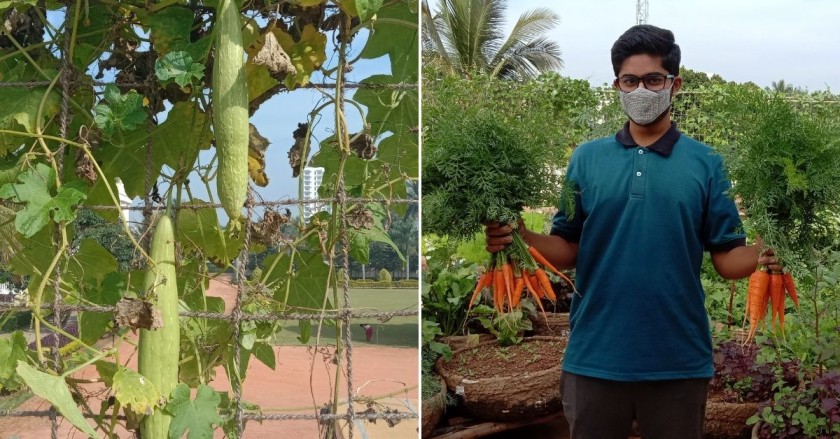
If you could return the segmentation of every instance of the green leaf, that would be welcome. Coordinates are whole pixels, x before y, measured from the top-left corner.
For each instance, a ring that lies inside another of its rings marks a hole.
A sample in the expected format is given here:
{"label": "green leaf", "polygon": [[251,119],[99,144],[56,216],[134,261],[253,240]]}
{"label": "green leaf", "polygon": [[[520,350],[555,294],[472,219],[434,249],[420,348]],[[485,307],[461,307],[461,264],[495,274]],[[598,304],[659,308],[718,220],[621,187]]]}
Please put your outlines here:
{"label": "green leaf", "polygon": [[386,231],[383,224],[387,217],[387,213],[384,206],[378,203],[370,203],[365,205],[365,209],[373,216],[373,228],[363,228],[350,231],[351,238],[350,251],[350,255],[353,259],[362,264],[369,264],[369,254],[370,244],[374,242],[381,242],[390,246],[401,260],[405,263],[405,257]]}
{"label": "green leaf", "polygon": [[273,30],[279,44],[289,56],[296,70],[296,74],[286,76],[284,83],[289,90],[293,90],[297,87],[308,84],[312,73],[326,61],[326,35],[319,32],[315,26],[307,23],[303,29],[298,40],[294,40],[291,35],[278,28]]}
{"label": "green leaf", "polygon": [[143,23],[148,25],[151,29],[151,39],[157,52],[164,55],[174,51],[186,50],[186,47],[190,45],[190,34],[194,19],[194,13],[189,8],[182,6],[174,5],[140,18]]}
{"label": "green leaf", "polygon": [[182,51],[177,51],[169,53],[163,57],[156,60],[155,65],[155,71],[158,78],[163,82],[174,80],[181,88],[185,87],[193,82],[193,78],[201,80],[204,76],[204,65],[193,62],[193,58],[188,52]]}
{"label": "green leaf", "polygon": [[16,369],[17,373],[25,382],[35,394],[48,401],[69,421],[80,430],[92,437],[96,438],[98,436],[94,429],[87,423],[82,413],[76,405],[65,381],[63,376],[55,376],[44,373],[35,369],[24,362],[19,362]]}
{"label": "green leaf", "polygon": [[21,248],[12,255],[9,264],[15,274],[30,276],[30,287],[35,283],[39,282],[42,274],[47,268],[55,254],[53,247],[51,231],[50,228],[45,228],[40,232],[29,238],[24,238],[20,240]]}
{"label": "green leaf", "polygon": [[14,6],[27,5],[36,6],[36,0],[14,0],[12,1],[0,1],[0,12],[4,12],[8,9]]}
{"label": "green leaf", "polygon": [[99,242],[92,238],[85,238],[80,244],[69,265],[68,273],[78,280],[91,280],[97,285],[101,284],[107,274],[117,271],[118,267],[118,263],[112,254],[105,249]]}
{"label": "green leaf", "polygon": [[[166,121],[153,129],[151,142],[153,146],[151,169],[152,175],[159,175],[163,164],[181,172],[192,168],[200,150],[209,148],[212,137],[209,118],[191,102],[177,102],[167,115]],[[103,144],[93,152],[101,166],[111,188],[116,192],[116,188],[113,182],[114,177],[120,177],[125,185],[126,192],[129,197],[143,197],[147,162],[148,131],[144,127],[126,134],[125,143]],[[113,203],[106,189],[103,180],[99,178],[89,190],[87,204],[94,205],[112,205]],[[107,219],[116,218],[116,212],[106,211],[99,214]]]}
{"label": "green leaf", "polygon": [[99,375],[103,382],[107,387],[111,387],[113,383],[114,376],[120,368],[121,366],[113,362],[104,361],[100,360],[95,363],[95,366]]}
{"label": "green leaf", "polygon": [[383,0],[355,0],[356,9],[361,20],[365,21],[369,20],[372,16],[376,14],[378,10],[382,7]]}
{"label": "green leaf", "polygon": [[[351,155],[346,160],[343,167],[345,183],[351,196],[368,197],[405,198],[406,194],[406,188],[404,183],[401,179],[402,175],[400,171],[405,169],[377,159],[364,160],[355,155]],[[340,154],[332,137],[321,142],[320,148],[310,161],[310,166],[325,167],[322,184],[318,191],[319,195],[324,198],[333,198],[335,193],[337,178],[342,162],[342,154]],[[412,173],[418,172],[415,167]]]}
{"label": "green leaf", "polygon": [[[78,21],[78,28],[74,29],[72,19],[69,23],[70,28],[65,31],[65,35],[76,34],[75,48],[73,52],[73,63],[83,71],[108,48],[107,42],[110,38],[107,33],[113,26],[114,14],[110,6],[102,4],[102,2],[88,2],[79,5],[84,19]],[[68,7],[68,14],[75,15],[76,11],[74,7]]]}
{"label": "green leaf", "polygon": [[278,84],[278,81],[271,76],[268,68],[264,65],[258,65],[250,62],[246,64],[247,83],[249,102],[252,101],[265,93]]}
{"label": "green leaf", "polygon": [[151,415],[154,408],[159,406],[161,402],[161,394],[152,382],[142,375],[127,368],[121,366],[117,372],[113,375],[112,384],[112,389],[116,398],[123,406],[131,408],[135,413],[140,414]]}
{"label": "green leaf", "polygon": [[275,353],[271,345],[264,342],[258,342],[254,344],[253,351],[254,356],[261,362],[273,370],[275,370],[276,366],[276,362]]}
{"label": "green leaf", "polygon": [[0,390],[9,388],[12,380],[15,376],[15,369],[18,361],[27,361],[27,342],[22,331],[15,331],[7,338],[0,339]]}
{"label": "green leaf", "polygon": [[[222,229],[218,220],[216,208],[207,207],[196,209],[182,209],[178,216],[178,241],[182,243],[185,249],[199,254],[223,267],[237,257],[244,243],[241,237],[234,237]],[[199,200],[183,204],[186,206],[199,206],[209,203]]]}
{"label": "green leaf", "polygon": [[50,190],[55,184],[55,173],[53,169],[46,165],[40,163],[34,168],[26,171],[18,176],[19,184],[7,184],[0,188],[0,198],[10,199],[15,202],[27,204],[25,208],[16,213],[15,224],[17,230],[27,238],[31,237],[43,228],[50,220],[51,216],[57,222],[65,221],[70,223],[75,217],[75,211],[71,208],[86,198],[84,193],[68,185],[61,186],[55,197],[51,197]]}
{"label": "green leaf", "polygon": [[[367,107],[368,111],[366,118],[371,127],[371,131],[375,137],[379,137],[388,132],[392,134],[380,142],[376,157],[391,166],[393,171],[406,174],[411,178],[418,177],[419,161],[418,136],[419,117],[418,112],[418,95],[416,90],[393,91],[386,88],[367,88],[358,90],[354,95],[354,100]],[[385,75],[375,75],[363,80],[362,83],[374,85],[394,84],[396,78]]]}
{"label": "green leaf", "polygon": [[[101,285],[89,286],[83,289],[83,298],[96,305],[107,306],[115,305],[127,292],[133,288],[129,286],[129,276],[137,284],[142,282],[143,277],[140,272],[128,273],[122,273],[114,271],[106,275]],[[113,312],[92,312],[86,311],[80,313],[79,320],[80,337],[82,341],[91,345],[100,339],[108,329],[108,325],[113,319]],[[134,291],[139,287],[135,285]]]}
{"label": "green leaf", "polygon": [[263,262],[263,273],[267,273],[268,269],[279,258],[277,265],[272,272],[268,275],[265,283],[273,289],[274,298],[290,307],[299,307],[306,310],[321,309],[324,305],[324,298],[326,293],[329,270],[329,266],[325,263],[322,253],[302,249],[294,253],[294,263],[291,276],[287,274],[291,261],[288,253],[270,255]]}
{"label": "green leaf", "polygon": [[217,412],[217,408],[222,400],[217,392],[207,385],[199,385],[195,400],[190,400],[190,387],[183,383],[179,383],[173,392],[165,410],[173,416],[170,426],[169,433],[169,439],[180,439],[188,429],[189,431],[188,439],[213,438],[213,425],[221,425],[222,420]]}
{"label": "green leaf", "polygon": [[137,127],[145,122],[147,117],[147,112],[143,102],[143,96],[132,90],[124,95],[121,94],[119,89],[114,85],[110,84],[106,86],[104,94],[104,103],[99,104],[94,107],[94,119],[98,126],[102,128],[106,136],[111,136],[115,135],[117,131],[129,131]]}
{"label": "green leaf", "polygon": [[[418,72],[418,16],[416,11],[412,11],[407,1],[401,1],[375,11],[379,20],[374,24],[372,32],[361,54],[363,59],[374,59],[387,54],[390,58],[392,69],[392,75],[400,81],[408,83],[416,83]],[[357,6],[363,1],[357,0]]]}
{"label": "green leaf", "polygon": [[[0,129],[6,130],[21,131],[28,133],[35,133],[35,128],[37,124],[37,116],[39,107],[46,94],[46,87],[33,88],[15,87],[2,87],[0,91],[0,115]],[[10,152],[16,150],[27,141],[31,143],[32,139],[8,134],[0,134],[0,156],[4,156]],[[60,96],[57,90],[53,90],[46,98],[41,121],[43,127],[45,121],[57,114],[59,108]]]}
{"label": "green leaf", "polygon": [[301,344],[307,344],[311,336],[312,330],[312,324],[310,320],[299,320],[298,325],[299,323],[299,330],[300,334],[297,338]]}

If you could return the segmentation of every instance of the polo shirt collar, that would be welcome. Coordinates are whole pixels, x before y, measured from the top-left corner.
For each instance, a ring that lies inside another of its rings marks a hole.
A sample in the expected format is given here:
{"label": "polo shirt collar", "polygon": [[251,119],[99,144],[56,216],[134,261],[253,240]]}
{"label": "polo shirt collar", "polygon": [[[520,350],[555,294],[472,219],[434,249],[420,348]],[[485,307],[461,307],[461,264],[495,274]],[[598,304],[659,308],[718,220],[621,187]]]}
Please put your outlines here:
{"label": "polo shirt collar", "polygon": [[[668,131],[652,144],[648,146],[648,149],[658,153],[667,158],[672,153],[673,149],[681,134],[677,128],[676,123],[672,121],[671,126]],[[626,147],[636,147],[638,146],[631,136],[629,129],[629,120],[620,131],[616,135],[616,140]]]}

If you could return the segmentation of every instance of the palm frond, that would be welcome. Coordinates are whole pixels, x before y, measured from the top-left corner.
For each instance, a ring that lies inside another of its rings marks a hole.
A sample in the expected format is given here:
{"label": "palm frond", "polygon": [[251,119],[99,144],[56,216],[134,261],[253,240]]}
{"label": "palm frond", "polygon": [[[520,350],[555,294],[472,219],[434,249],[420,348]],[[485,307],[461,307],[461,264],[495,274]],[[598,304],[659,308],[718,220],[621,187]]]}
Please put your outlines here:
{"label": "palm frond", "polygon": [[538,8],[527,11],[520,16],[510,34],[503,44],[499,47],[490,65],[497,65],[500,60],[505,57],[507,52],[520,45],[527,44],[536,39],[544,38],[546,33],[554,29],[560,22],[560,16],[546,8]]}
{"label": "palm frond", "polygon": [[423,0],[422,6],[423,22],[422,43],[424,52],[433,54],[440,58],[448,68],[450,74],[454,74],[460,70],[460,63],[457,54],[447,42],[449,37],[445,22],[440,15],[433,16],[428,4],[427,0]]}
{"label": "palm frond", "polygon": [[[523,79],[537,76],[544,71],[558,70],[563,66],[558,44],[548,41],[545,35],[559,24],[559,15],[546,8],[537,8],[523,13],[508,36],[504,31],[504,19],[507,3],[503,0],[439,0],[437,13],[429,7],[428,0],[423,0],[424,30],[423,49],[442,59],[451,73],[469,74],[473,72],[484,72],[498,77]],[[512,59],[518,57],[525,59]]]}
{"label": "palm frond", "polygon": [[541,37],[527,43],[512,47],[507,54],[499,63],[494,70],[494,75],[502,78],[520,80],[535,78],[544,72],[560,70],[563,66],[559,45],[545,37]]}

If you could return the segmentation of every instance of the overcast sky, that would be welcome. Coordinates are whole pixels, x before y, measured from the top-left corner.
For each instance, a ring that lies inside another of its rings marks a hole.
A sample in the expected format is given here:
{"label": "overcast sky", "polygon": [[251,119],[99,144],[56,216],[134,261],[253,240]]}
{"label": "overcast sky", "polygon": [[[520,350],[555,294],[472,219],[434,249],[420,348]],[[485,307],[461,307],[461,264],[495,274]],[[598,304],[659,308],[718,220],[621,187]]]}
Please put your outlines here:
{"label": "overcast sky", "polygon": [[[718,74],[728,81],[744,82],[751,81],[763,87],[783,78],[786,83],[812,91],[829,89],[835,93],[840,93],[840,0],[683,0],[677,1],[649,0],[648,23],[672,30],[682,51],[682,64],[694,70]],[[539,7],[547,7],[560,15],[561,23],[548,37],[560,44],[565,64],[561,74],[574,78],[587,79],[595,86],[613,80],[609,54],[612,44],[625,30],[636,24],[636,0],[551,1],[525,0],[508,0],[508,28],[512,27],[517,18],[525,11]]]}

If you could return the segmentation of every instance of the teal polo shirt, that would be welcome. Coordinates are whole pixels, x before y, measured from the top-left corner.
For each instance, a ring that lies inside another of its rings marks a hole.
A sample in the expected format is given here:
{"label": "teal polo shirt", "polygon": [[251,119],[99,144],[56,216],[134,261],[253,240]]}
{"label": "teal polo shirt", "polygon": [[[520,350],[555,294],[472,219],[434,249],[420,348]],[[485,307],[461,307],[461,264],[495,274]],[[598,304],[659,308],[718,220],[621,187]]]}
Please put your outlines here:
{"label": "teal polo shirt", "polygon": [[574,216],[561,208],[553,219],[551,234],[579,243],[576,271],[576,286],[580,294],[573,296],[570,313],[570,336],[562,370],[581,375],[620,381],[635,381],[713,377],[712,343],[700,273],[704,251],[722,251],[745,245],[745,236],[736,206],[727,194],[730,184],[721,158],[712,148],[681,134],[674,123],[657,142],[646,148],[636,145],[629,133],[629,124],[614,137],[603,138],[581,145],[574,151],[567,169],[567,181],[575,185]]}

